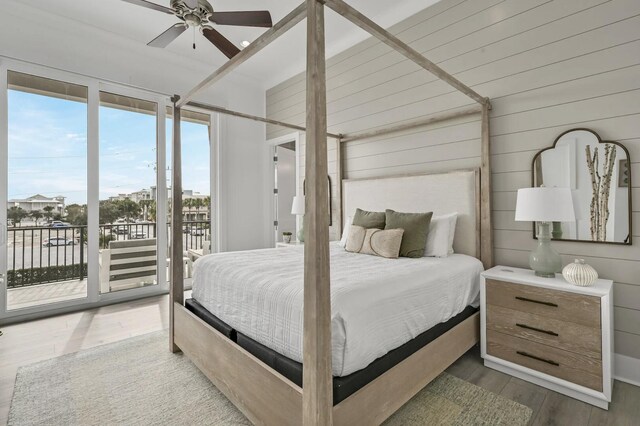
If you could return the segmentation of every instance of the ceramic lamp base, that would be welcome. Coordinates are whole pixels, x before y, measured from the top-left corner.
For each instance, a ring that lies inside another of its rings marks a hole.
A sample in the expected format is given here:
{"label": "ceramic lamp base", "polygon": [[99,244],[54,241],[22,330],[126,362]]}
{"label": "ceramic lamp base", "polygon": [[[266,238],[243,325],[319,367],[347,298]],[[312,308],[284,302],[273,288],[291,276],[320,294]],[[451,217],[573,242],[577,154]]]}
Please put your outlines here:
{"label": "ceramic lamp base", "polygon": [[540,271],[534,271],[535,275],[540,277],[547,278],[555,278],[556,274],[557,273],[548,273]]}
{"label": "ceramic lamp base", "polygon": [[558,252],[554,250],[550,243],[551,239],[551,223],[547,222],[539,222],[538,227],[539,231],[537,236],[538,238],[538,245],[530,254],[529,259],[529,263],[532,270],[534,270],[536,276],[548,278],[554,278],[556,273],[560,272],[562,267],[562,261]]}

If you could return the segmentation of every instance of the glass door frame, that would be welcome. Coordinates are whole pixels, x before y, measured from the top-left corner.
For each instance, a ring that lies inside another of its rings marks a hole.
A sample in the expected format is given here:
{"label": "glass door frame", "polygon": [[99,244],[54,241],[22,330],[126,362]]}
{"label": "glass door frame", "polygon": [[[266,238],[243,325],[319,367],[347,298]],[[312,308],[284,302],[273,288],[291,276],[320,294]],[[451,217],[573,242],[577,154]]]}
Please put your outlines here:
{"label": "glass door frame", "polygon": [[[166,107],[171,105],[168,96],[92,78],[69,72],[6,58],[0,56],[0,275],[0,323],[24,320],[104,305],[149,296],[168,293],[168,285],[166,277],[167,241],[166,226],[157,226],[158,249],[158,272],[157,285],[104,294],[99,294],[99,113],[100,106],[99,92],[104,91],[155,102],[158,106],[156,118],[156,152],[158,167],[156,178],[158,190],[157,215],[157,223],[167,223],[166,200],[167,196],[166,181]],[[87,111],[87,205],[88,212],[87,225],[88,230],[87,269],[87,298],[58,302],[8,311],[7,306],[7,212],[8,190],[8,70],[85,86],[88,90]]]}

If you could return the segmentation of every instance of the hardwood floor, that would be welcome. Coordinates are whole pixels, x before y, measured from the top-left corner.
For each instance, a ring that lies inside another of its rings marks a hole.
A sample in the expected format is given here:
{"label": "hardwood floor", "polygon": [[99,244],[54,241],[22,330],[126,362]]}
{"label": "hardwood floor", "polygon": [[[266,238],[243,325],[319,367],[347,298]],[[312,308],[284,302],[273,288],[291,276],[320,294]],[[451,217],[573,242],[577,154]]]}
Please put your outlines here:
{"label": "hardwood floor", "polygon": [[[168,328],[168,296],[160,296],[34,321],[2,327],[4,335],[0,337],[0,424],[6,424],[17,370],[20,366],[163,329]],[[533,410],[531,425],[581,425],[598,426],[603,425],[629,426],[640,424],[640,388],[621,382],[615,382],[613,399],[608,412],[549,390],[484,367],[477,345],[446,370],[451,374],[515,401],[528,406]]]}
{"label": "hardwood floor", "polygon": [[485,367],[480,356],[479,346],[475,346],[446,370],[449,373],[500,395],[529,407],[533,410],[530,425],[593,426],[607,425],[624,426],[635,426],[640,425],[640,388],[623,382],[615,381],[613,395],[613,399],[608,411],[590,405],[528,382]]}

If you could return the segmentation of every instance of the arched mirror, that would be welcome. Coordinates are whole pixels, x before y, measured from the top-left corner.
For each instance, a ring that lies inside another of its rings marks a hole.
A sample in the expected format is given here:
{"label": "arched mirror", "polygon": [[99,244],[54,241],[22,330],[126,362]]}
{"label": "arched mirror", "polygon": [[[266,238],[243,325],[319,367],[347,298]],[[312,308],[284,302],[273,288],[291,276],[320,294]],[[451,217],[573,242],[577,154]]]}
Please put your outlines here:
{"label": "arched mirror", "polygon": [[[576,218],[575,222],[553,222],[552,239],[559,240],[578,241],[619,244],[631,244],[632,227],[631,216],[631,177],[630,160],[628,150],[620,143],[602,140],[597,133],[589,129],[573,129],[560,134],[551,147],[538,152],[533,159],[532,176],[532,186],[562,187],[571,189]],[[534,239],[536,234],[534,225]]]}

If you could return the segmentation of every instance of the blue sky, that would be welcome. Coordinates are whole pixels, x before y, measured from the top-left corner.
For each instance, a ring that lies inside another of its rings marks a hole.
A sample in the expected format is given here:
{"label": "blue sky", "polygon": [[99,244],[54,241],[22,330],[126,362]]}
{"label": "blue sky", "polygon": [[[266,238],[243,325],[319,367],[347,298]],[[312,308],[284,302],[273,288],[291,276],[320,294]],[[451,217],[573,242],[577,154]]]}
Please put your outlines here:
{"label": "blue sky", "polygon": [[[63,195],[67,197],[67,204],[76,203],[85,204],[87,197],[87,104],[11,90],[9,96],[9,199],[27,197],[38,193],[47,196]],[[155,171],[156,152],[155,147],[156,133],[155,116],[104,107],[100,107],[100,200],[121,193],[130,193],[156,184]],[[208,127],[199,124],[184,122],[182,126],[183,148],[183,187],[204,194],[210,194]],[[167,145],[170,146],[171,120],[167,120]]]}

